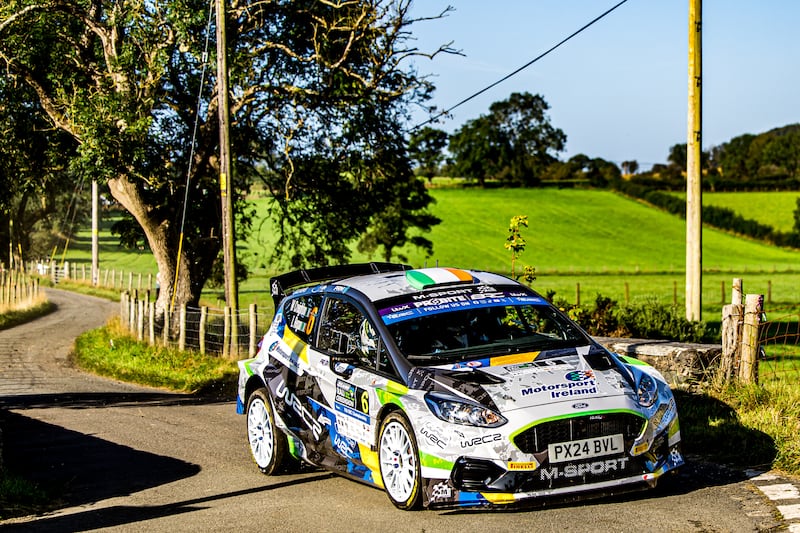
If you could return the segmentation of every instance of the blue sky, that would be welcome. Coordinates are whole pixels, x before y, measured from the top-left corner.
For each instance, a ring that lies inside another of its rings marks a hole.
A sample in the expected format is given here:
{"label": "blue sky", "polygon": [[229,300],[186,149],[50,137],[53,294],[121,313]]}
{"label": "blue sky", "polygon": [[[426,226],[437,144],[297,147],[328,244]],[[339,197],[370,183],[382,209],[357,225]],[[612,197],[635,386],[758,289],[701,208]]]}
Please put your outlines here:
{"label": "blue sky", "polygon": [[[567,150],[559,155],[563,160],[579,153],[616,162],[635,159],[643,168],[666,161],[670,146],[687,141],[687,56],[688,0],[629,0],[612,13],[519,74],[455,110],[452,117],[434,125],[451,133],[466,121],[486,113],[491,103],[505,99],[514,91],[541,94],[549,104],[551,124],[567,133]],[[704,0],[703,5],[703,144],[704,150],[745,133],[758,133],[800,121],[800,0]],[[447,18],[414,25],[415,46],[429,51],[450,40],[465,56],[439,56],[432,61],[416,59],[415,66],[421,74],[430,74],[437,88],[433,104],[446,109],[528,62],[619,2],[614,0],[415,0],[415,15],[433,15],[449,4],[456,8]],[[426,118],[418,114],[415,125]]]}

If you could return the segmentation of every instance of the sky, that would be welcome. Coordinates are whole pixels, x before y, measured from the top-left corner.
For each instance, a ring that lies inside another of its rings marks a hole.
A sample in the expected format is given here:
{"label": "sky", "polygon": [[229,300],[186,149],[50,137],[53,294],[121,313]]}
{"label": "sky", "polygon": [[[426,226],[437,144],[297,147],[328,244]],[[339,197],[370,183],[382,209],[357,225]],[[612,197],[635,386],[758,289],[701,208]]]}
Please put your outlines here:
{"label": "sky", "polygon": [[[522,72],[454,110],[451,117],[431,125],[451,133],[467,121],[487,113],[491,103],[507,99],[513,91],[542,95],[549,106],[550,123],[567,134],[566,150],[558,155],[562,161],[580,153],[618,163],[635,159],[643,170],[656,163],[666,163],[670,147],[687,141],[688,79],[688,0],[630,0]],[[702,144],[704,151],[745,133],[756,134],[800,121],[800,0],[704,0],[702,7],[702,114]],[[412,26],[413,45],[427,52],[449,42],[464,55],[440,55],[432,60],[417,58],[413,64],[420,74],[429,75],[437,88],[432,104],[445,110],[523,66],[617,4],[620,0],[415,0],[413,15],[434,15],[450,4],[454,9],[445,19],[421,22]],[[428,116],[417,113],[411,126],[424,122]]]}

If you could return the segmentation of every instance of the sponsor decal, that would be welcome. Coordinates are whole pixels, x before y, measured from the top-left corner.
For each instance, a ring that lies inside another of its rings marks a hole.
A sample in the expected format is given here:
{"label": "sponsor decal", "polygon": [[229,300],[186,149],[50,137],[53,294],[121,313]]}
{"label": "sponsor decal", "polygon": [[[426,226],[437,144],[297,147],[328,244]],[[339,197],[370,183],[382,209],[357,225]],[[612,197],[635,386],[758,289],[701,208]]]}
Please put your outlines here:
{"label": "sponsor decal", "polygon": [[412,301],[397,304],[379,311],[384,323],[389,324],[412,317],[427,314],[433,314],[461,308],[505,305],[538,304],[545,303],[542,298],[530,296],[520,292],[506,292],[498,291],[492,287],[480,286],[474,287],[456,288],[411,295]]}
{"label": "sponsor decal", "polygon": [[502,435],[498,433],[493,433],[495,434],[490,434],[476,437],[469,439],[461,441],[461,448],[468,448],[476,446],[483,444],[487,444],[501,440]]}
{"label": "sponsor decal", "polygon": [[292,370],[296,371],[299,369],[300,355],[297,353],[287,351],[284,345],[278,339],[269,345],[269,353],[270,355],[284,364]]}
{"label": "sponsor decal", "polygon": [[429,425],[424,425],[420,430],[420,434],[428,441],[441,449],[445,449],[448,443],[448,441],[444,438],[433,428]]}
{"label": "sponsor decal", "polygon": [[369,395],[368,391],[357,387],[343,380],[337,380],[336,385],[336,391],[335,402],[343,405],[351,409],[355,409],[365,414],[369,414]]}
{"label": "sponsor decal", "polygon": [[534,461],[532,462],[519,462],[510,461],[508,464],[508,470],[513,471],[531,471],[535,470],[539,467],[539,463]]}
{"label": "sponsor decal", "polygon": [[332,440],[334,450],[341,455],[350,458],[356,458],[359,456],[358,451],[358,444],[354,439],[341,435],[337,433]]}
{"label": "sponsor decal", "polygon": [[369,424],[370,420],[369,415],[348,407],[339,403],[335,403],[335,409],[337,412],[356,419],[361,422],[365,424]]}
{"label": "sponsor decal", "polygon": [[571,381],[568,383],[560,383],[548,385],[544,385],[537,387],[528,387],[521,389],[521,396],[536,395],[548,392],[551,398],[566,398],[572,396],[591,395],[597,393],[596,383],[592,378],[584,381]]}
{"label": "sponsor decal", "polygon": [[296,394],[287,388],[282,378],[276,388],[276,397],[285,401],[300,418],[312,432],[315,440],[319,440],[323,430],[323,426],[303,404]]}
{"label": "sponsor decal", "polygon": [[594,379],[594,374],[592,370],[578,370],[567,373],[565,376],[565,380],[572,382],[582,382]]}
{"label": "sponsor decal", "polygon": [[336,433],[342,436],[355,441],[366,444],[370,443],[374,441],[374,436],[368,421],[366,422],[360,419],[342,415],[336,416],[335,423],[335,429]]}
{"label": "sponsor decal", "polygon": [[444,481],[432,486],[431,491],[430,497],[431,501],[436,501],[447,500],[451,499],[453,495],[453,491],[449,484],[445,481]]}
{"label": "sponsor decal", "polygon": [[618,472],[624,470],[629,460],[628,456],[615,459],[609,459],[593,462],[560,466],[543,467],[540,471],[540,480],[556,480],[562,478],[570,478],[581,477],[587,475],[601,475],[613,472]]}
{"label": "sponsor decal", "polygon": [[572,404],[572,408],[575,409],[584,409],[589,407],[589,404],[585,402],[577,402],[579,403]]}

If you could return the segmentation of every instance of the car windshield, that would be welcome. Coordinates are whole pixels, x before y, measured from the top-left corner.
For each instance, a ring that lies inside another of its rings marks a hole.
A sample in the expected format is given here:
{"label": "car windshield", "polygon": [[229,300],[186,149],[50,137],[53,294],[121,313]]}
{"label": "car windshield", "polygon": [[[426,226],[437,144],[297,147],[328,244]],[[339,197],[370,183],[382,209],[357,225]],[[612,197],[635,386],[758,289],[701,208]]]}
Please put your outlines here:
{"label": "car windshield", "polygon": [[520,303],[514,304],[505,297],[493,305],[470,306],[438,312],[423,312],[386,324],[398,347],[410,360],[429,361],[433,364],[462,361],[484,356],[573,347],[585,344],[589,341],[582,331],[550,305],[542,301],[538,304]]}

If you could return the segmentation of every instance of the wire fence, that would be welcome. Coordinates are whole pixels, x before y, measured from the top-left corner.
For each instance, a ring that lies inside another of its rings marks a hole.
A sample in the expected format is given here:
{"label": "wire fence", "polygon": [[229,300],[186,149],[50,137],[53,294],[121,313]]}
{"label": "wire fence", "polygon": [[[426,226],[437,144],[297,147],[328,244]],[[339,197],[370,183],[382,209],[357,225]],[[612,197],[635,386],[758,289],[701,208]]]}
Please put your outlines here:
{"label": "wire fence", "polygon": [[120,269],[100,269],[97,274],[97,280],[93,284],[91,267],[84,263],[77,264],[66,261],[61,265],[54,261],[46,262],[32,262],[28,264],[27,272],[50,278],[52,282],[56,284],[63,280],[69,280],[90,283],[102,288],[132,291],[155,290],[157,286],[157,277],[150,273],[133,272]]}
{"label": "wire fence", "polygon": [[759,377],[760,381],[771,380],[789,380],[796,381],[800,376],[800,312],[793,308],[772,309],[760,327],[759,342],[762,349],[762,355],[759,364]]}
{"label": "wire fence", "polygon": [[121,294],[120,303],[120,322],[129,329],[138,340],[182,350],[192,349],[204,354],[215,354],[223,357],[238,358],[246,355],[250,357],[255,356],[259,341],[269,326],[273,314],[259,311],[257,304],[250,304],[246,310],[234,310],[229,307],[217,309],[206,306],[196,307],[182,305],[171,313],[167,310],[157,312],[155,301],[149,300],[149,293],[145,292],[142,298],[138,297],[138,290],[131,293],[126,291]]}

